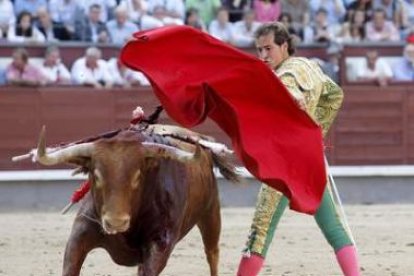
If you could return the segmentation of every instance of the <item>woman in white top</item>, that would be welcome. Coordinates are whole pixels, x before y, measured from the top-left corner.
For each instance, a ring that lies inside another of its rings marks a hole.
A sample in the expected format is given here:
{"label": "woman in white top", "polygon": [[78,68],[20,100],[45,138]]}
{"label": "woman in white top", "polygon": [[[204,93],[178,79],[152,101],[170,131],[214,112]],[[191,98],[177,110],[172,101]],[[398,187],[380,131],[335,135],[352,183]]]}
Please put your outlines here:
{"label": "woman in white top", "polygon": [[8,31],[7,36],[8,41],[13,42],[22,42],[26,43],[30,42],[35,43],[44,43],[46,40],[44,36],[34,25],[32,16],[29,12],[23,11],[18,15],[16,25],[9,27]]}

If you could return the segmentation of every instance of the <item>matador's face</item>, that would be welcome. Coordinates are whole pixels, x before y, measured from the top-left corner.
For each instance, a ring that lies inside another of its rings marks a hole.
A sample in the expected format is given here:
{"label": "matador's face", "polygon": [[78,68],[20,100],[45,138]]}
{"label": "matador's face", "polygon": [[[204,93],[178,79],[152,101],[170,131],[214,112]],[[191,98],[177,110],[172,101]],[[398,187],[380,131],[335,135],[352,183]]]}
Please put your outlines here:
{"label": "matador's face", "polygon": [[256,46],[259,58],[269,66],[272,70],[276,69],[279,64],[289,56],[288,51],[288,46],[287,41],[281,45],[279,45],[274,42],[274,33],[270,33],[259,37],[256,41]]}

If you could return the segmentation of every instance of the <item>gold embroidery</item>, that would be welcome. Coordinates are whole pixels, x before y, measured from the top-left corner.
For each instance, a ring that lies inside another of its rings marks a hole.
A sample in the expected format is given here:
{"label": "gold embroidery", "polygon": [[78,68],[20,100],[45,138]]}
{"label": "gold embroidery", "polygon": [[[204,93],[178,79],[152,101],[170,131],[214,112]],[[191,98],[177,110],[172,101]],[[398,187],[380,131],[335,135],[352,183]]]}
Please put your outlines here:
{"label": "gold embroidery", "polygon": [[258,195],[258,199],[253,220],[250,233],[249,238],[246,245],[247,247],[246,251],[256,252],[254,253],[262,254],[265,248],[266,244],[266,238],[268,234],[269,227],[271,223],[273,215],[279,203],[283,196],[281,193],[265,184],[262,184],[260,191]]}
{"label": "gold embroidery", "polygon": [[316,63],[304,58],[291,57],[282,64],[280,68],[277,69],[276,74],[284,84],[294,98],[300,105],[304,105],[307,112],[311,118],[321,125],[324,135],[326,134],[336,115],[342,103],[343,97],[342,89],[323,73],[319,66]]}

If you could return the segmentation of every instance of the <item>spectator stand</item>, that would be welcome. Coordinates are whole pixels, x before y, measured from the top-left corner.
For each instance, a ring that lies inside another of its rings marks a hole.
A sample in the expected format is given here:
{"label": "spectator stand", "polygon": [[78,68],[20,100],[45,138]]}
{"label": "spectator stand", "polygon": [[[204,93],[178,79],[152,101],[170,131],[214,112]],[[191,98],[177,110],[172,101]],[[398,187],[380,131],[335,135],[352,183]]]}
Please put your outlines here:
{"label": "spectator stand", "polygon": [[383,59],[391,64],[402,57],[404,43],[374,43],[364,42],[364,43],[344,45],[340,64],[340,82],[345,94],[344,105],[333,127],[329,141],[334,147],[330,150],[331,162],[338,164],[410,164],[414,162],[414,116],[413,112],[414,106],[413,82],[391,81],[387,86],[381,87],[373,81],[354,81],[351,75],[364,59],[366,52],[370,49],[375,49]]}
{"label": "spectator stand", "polygon": [[[391,67],[395,61],[402,58],[403,49],[405,44],[402,42],[384,42],[380,43],[376,42],[363,42],[356,44],[345,44],[342,51],[340,71],[340,83],[342,86],[357,85],[376,85],[372,82],[357,82],[355,74],[357,68],[364,62],[366,53],[370,49],[374,49],[378,51],[378,55],[388,62]],[[394,84],[398,84],[398,82]]]}
{"label": "spectator stand", "polygon": [[[353,82],[347,78],[347,63],[364,58],[367,49],[373,48],[377,50],[380,56],[392,61],[401,57],[404,43],[372,43],[366,42],[357,44],[345,44],[342,51],[340,66],[340,81],[345,93],[344,107],[333,127],[327,140],[329,160],[331,164],[339,165],[384,164],[414,164],[414,103],[414,82],[391,82],[389,86],[379,88],[371,82]],[[51,87],[29,88],[0,86],[2,96],[0,101],[2,124],[11,131],[1,139],[0,160],[3,166],[10,166],[8,159],[12,154],[18,154],[34,145],[41,122],[51,127],[50,138],[52,143],[75,139],[124,125],[136,104],[145,105],[148,113],[157,104],[149,86],[129,89],[116,88],[95,93],[93,89],[82,87]],[[93,45],[102,50],[103,58],[107,60],[118,55],[120,46],[104,44],[95,44],[75,42],[64,42],[59,44],[63,61],[70,69],[73,62],[84,54],[86,48]],[[316,57],[326,61],[327,55],[327,44],[301,44],[297,50],[297,56]],[[199,130],[217,137],[221,141],[228,143],[228,139],[212,123],[206,122]],[[30,60],[34,63],[36,58],[43,58],[47,45],[32,45],[26,47],[30,55]],[[15,48],[22,44],[2,43],[0,47],[0,57],[9,58]],[[248,53],[256,55],[255,48],[243,48]],[[59,124],[72,125],[64,130],[59,130]],[[111,114],[116,121],[109,121],[106,114]],[[80,97],[85,104],[79,105]],[[60,113],[64,111],[66,115]]]}
{"label": "spectator stand", "polygon": [[[108,60],[113,57],[119,56],[120,45],[106,44],[97,44],[78,42],[61,42],[58,44],[50,44],[51,45],[58,45],[61,53],[62,61],[68,68],[71,68],[74,61],[85,54],[85,49],[91,46],[96,46],[102,51],[102,55],[103,59]],[[11,43],[5,42],[0,44],[0,69],[4,68],[11,60],[12,54],[15,48],[24,46],[22,44],[16,43]],[[49,44],[36,44],[38,45],[24,45],[25,49],[29,52],[30,61],[36,64],[43,62],[43,58],[46,50]]]}

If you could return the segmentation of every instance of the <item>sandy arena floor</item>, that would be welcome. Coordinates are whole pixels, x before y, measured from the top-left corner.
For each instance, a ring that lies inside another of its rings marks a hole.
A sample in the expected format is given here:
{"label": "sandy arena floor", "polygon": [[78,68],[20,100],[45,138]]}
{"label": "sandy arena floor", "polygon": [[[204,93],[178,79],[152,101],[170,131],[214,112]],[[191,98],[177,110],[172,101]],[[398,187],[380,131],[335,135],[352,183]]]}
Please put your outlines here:
{"label": "sandy arena floor", "polygon": [[[363,206],[345,206],[358,245],[363,275],[380,276],[414,276],[414,205],[367,205]],[[0,213],[0,276],[35,276],[60,275],[63,252],[66,240],[69,234],[74,213],[65,216],[55,213]],[[288,211],[283,218],[269,253],[266,265],[260,275],[284,275],[288,276],[307,275],[328,276],[341,274],[331,250],[311,217]],[[223,222],[221,245],[220,275],[234,275],[248,230],[253,208],[241,208],[233,209],[227,208],[222,210]],[[162,275],[199,276],[209,275],[208,267],[206,263],[198,230],[193,230],[176,248],[167,266]],[[128,276],[136,275],[136,268],[126,268],[115,265],[103,250],[97,250],[90,253],[83,267],[82,275],[107,276],[111,275]]]}

